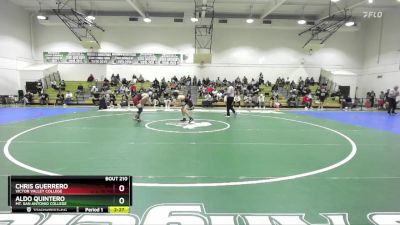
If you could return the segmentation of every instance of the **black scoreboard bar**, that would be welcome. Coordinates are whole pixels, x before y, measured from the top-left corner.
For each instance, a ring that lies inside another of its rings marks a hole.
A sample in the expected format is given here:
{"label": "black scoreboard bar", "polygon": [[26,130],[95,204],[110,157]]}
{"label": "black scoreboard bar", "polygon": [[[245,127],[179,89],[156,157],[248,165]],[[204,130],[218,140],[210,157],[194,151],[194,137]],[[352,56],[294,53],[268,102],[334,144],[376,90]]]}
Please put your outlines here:
{"label": "black scoreboard bar", "polygon": [[12,208],[12,212],[58,212],[56,213],[69,212],[100,213],[129,213],[129,208],[132,204],[132,176],[8,176],[8,189],[9,193],[8,198],[8,205]]}

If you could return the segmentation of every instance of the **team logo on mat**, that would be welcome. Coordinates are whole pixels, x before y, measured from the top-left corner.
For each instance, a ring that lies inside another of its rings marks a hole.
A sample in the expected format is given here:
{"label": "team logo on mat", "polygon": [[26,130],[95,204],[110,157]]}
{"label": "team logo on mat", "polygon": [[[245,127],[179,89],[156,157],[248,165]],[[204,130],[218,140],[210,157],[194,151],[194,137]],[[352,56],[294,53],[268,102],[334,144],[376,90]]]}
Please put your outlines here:
{"label": "team logo on mat", "polygon": [[166,125],[180,127],[182,127],[184,129],[188,129],[190,130],[201,127],[207,127],[212,126],[212,123],[208,122],[195,122],[189,123],[185,122],[175,123],[168,122],[164,124]]}
{"label": "team logo on mat", "polygon": [[166,119],[164,120],[160,120],[148,122],[145,126],[148,129],[160,132],[175,133],[194,133],[192,134],[199,133],[208,133],[224,131],[230,128],[230,124],[226,122],[221,121],[217,120],[203,119],[197,119],[190,123],[186,121],[180,123],[179,119]]}
{"label": "team logo on mat", "polygon": [[[240,224],[257,225],[269,225],[273,224],[288,225],[314,225],[306,217],[310,216],[302,213],[291,214],[273,213],[260,213],[254,214],[250,213],[238,214],[239,213],[210,214],[206,212],[203,204],[160,204],[151,207],[144,213],[141,219],[136,214],[44,214],[30,213],[22,214],[0,213],[0,224],[22,224],[26,225],[83,224],[91,225],[100,224],[111,224],[126,225],[130,224],[135,225],[139,224],[150,225],[158,225],[175,224],[190,225],[194,224],[201,225],[219,224],[230,225]],[[400,213],[395,212],[389,213],[370,213],[364,216],[365,224],[382,225],[397,224],[400,219]],[[320,218],[326,221],[331,225],[351,225],[352,215],[345,213],[319,213]]]}

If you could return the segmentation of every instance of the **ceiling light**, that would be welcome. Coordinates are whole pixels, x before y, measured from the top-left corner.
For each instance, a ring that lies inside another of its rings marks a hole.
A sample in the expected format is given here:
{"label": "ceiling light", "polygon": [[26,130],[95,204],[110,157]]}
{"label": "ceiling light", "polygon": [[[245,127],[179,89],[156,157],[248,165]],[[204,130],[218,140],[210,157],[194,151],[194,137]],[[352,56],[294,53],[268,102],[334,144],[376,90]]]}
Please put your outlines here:
{"label": "ceiling light", "polygon": [[143,20],[144,22],[149,23],[152,21],[149,17],[145,17]]}
{"label": "ceiling light", "polygon": [[373,0],[368,0],[368,3],[371,4],[375,1]]}
{"label": "ceiling light", "polygon": [[250,18],[249,18],[245,21],[249,24],[250,24],[254,22],[254,19]]}
{"label": "ceiling light", "polygon": [[300,25],[302,25],[306,24],[306,20],[302,19],[300,20],[299,20],[296,22]]}
{"label": "ceiling light", "polygon": [[190,19],[193,23],[198,22],[198,18],[194,17],[193,17]]}
{"label": "ceiling light", "polygon": [[353,21],[349,21],[344,24],[348,27],[350,27],[355,25],[355,22]]}
{"label": "ceiling light", "polygon": [[47,20],[48,18],[47,17],[40,14],[38,16],[37,14],[37,19],[40,20]]}
{"label": "ceiling light", "polygon": [[341,0],[330,0],[333,2],[339,2]]}
{"label": "ceiling light", "polygon": [[86,18],[86,20],[93,21],[96,19],[93,15],[88,15]]}

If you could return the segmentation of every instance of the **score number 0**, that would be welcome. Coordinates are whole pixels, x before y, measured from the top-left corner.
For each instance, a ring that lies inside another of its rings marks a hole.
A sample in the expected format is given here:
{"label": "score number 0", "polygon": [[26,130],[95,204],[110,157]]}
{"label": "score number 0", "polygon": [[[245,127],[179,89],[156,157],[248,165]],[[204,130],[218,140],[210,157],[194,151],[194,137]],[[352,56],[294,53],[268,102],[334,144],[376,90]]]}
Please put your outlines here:
{"label": "score number 0", "polygon": [[[125,186],[124,185],[120,185],[118,189],[120,192],[124,192],[125,190]],[[119,204],[123,205],[125,203],[125,199],[122,197],[120,197],[119,200]]]}

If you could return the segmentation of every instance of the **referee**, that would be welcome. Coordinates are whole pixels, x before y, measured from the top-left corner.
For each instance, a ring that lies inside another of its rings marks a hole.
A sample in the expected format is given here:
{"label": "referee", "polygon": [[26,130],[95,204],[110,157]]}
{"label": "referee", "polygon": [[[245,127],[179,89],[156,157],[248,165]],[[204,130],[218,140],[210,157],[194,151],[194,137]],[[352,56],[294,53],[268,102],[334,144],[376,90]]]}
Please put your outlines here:
{"label": "referee", "polygon": [[388,113],[389,115],[393,115],[398,114],[395,111],[397,104],[396,100],[397,96],[399,96],[398,86],[395,86],[394,88],[389,91],[388,98],[389,107],[388,108]]}
{"label": "referee", "polygon": [[236,116],[236,113],[233,107],[234,95],[234,91],[235,93],[234,87],[233,87],[231,82],[229,82],[229,88],[228,86],[226,94],[227,98],[226,106],[227,108],[227,112],[226,117],[230,117],[230,110],[232,110],[232,111]]}

